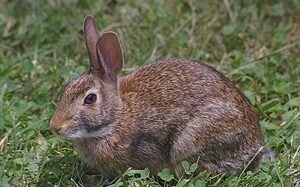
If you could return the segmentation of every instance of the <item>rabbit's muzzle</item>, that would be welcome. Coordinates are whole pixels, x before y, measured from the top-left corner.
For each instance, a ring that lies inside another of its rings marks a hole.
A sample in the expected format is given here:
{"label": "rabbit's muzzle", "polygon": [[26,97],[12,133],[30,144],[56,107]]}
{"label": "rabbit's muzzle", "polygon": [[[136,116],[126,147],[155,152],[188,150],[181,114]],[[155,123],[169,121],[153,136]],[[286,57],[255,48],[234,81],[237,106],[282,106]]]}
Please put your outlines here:
{"label": "rabbit's muzzle", "polygon": [[50,127],[53,132],[57,134],[59,134],[60,128],[61,130],[61,126],[60,123],[55,119],[55,115],[51,120],[50,123]]}
{"label": "rabbit's muzzle", "polygon": [[72,119],[64,120],[60,119],[62,118],[57,118],[55,114],[54,116],[50,122],[50,127],[53,132],[58,135],[62,137],[62,138],[69,135],[70,134],[74,133],[73,131],[77,128],[71,128],[77,126],[74,124],[76,124]]}

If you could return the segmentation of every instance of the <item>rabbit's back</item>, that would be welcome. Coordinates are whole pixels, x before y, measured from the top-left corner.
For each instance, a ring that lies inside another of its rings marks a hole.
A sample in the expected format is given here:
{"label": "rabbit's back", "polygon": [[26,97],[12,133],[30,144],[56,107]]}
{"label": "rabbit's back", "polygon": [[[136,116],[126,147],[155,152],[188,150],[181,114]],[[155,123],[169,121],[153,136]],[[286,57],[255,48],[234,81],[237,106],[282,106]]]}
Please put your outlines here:
{"label": "rabbit's back", "polygon": [[124,77],[120,80],[119,87],[120,93],[124,106],[123,119],[119,128],[125,133],[127,131],[129,136],[133,137],[129,144],[129,154],[132,159],[132,165],[142,166],[159,169],[165,166],[170,166],[176,168],[180,161],[186,159],[192,162],[198,161],[201,168],[216,172],[223,172],[235,170],[239,170],[248,159],[249,161],[263,143],[259,128],[258,119],[256,112],[246,97],[225,77],[209,66],[199,62],[182,59],[167,59],[148,64],[141,67],[134,72]]}

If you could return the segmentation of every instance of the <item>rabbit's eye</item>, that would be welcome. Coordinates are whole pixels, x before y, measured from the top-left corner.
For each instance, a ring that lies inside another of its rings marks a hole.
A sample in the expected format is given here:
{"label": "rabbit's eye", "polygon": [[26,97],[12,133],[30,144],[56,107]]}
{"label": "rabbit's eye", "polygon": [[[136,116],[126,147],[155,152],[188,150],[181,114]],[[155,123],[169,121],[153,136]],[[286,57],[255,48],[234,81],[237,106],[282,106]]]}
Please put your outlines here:
{"label": "rabbit's eye", "polygon": [[97,98],[98,97],[94,94],[90,94],[86,96],[84,100],[84,104],[91,104],[95,102]]}

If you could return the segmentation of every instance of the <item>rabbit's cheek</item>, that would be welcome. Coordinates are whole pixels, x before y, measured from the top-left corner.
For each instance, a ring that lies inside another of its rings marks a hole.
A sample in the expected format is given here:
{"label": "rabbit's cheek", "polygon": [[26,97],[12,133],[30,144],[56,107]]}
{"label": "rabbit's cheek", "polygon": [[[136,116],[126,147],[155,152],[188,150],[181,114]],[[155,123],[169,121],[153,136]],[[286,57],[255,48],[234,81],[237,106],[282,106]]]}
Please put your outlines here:
{"label": "rabbit's cheek", "polygon": [[80,129],[73,131],[65,136],[67,139],[72,139],[70,140],[74,139],[87,137],[86,132],[84,130]]}
{"label": "rabbit's cheek", "polygon": [[[114,127],[114,121],[108,120],[106,119],[102,113],[94,113],[93,115],[89,114],[88,115],[85,113],[80,116],[80,118],[76,119],[78,123],[82,129],[80,129],[81,133],[81,137],[104,137],[109,135],[112,134],[113,130],[114,130],[113,125]],[[92,118],[96,116],[98,116],[96,121]]]}

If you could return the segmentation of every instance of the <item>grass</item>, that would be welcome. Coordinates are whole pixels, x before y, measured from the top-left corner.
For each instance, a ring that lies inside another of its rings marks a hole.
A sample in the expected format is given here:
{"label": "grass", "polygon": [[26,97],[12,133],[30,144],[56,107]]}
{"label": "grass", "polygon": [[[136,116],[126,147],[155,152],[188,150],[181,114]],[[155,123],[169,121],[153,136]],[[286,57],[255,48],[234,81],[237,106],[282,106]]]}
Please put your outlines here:
{"label": "grass", "polygon": [[257,172],[249,172],[228,176],[211,174],[207,172],[195,173],[190,165],[184,162],[186,172],[185,176],[172,176],[167,169],[155,176],[149,176],[147,170],[128,170],[113,182],[112,186],[140,185],[165,186],[175,185],[182,186],[300,186],[300,49],[300,0],[272,1],[235,1],[231,0],[215,1],[173,1],[111,0],[105,1],[57,0],[1,0],[0,5],[0,139],[0,186],[103,186],[104,182],[101,177],[88,175],[89,170],[80,160],[72,145],[68,142],[61,140],[52,134],[48,125],[64,87],[73,78],[84,72],[89,63],[82,34],[82,21],[85,15],[91,14],[95,16],[101,30],[114,30],[120,35],[125,53],[125,68],[122,74],[126,74],[143,64],[162,57],[177,56],[200,60],[214,66],[232,80],[246,95],[256,107],[260,116],[261,126],[267,145],[275,151],[275,160],[271,162],[264,161]]}

